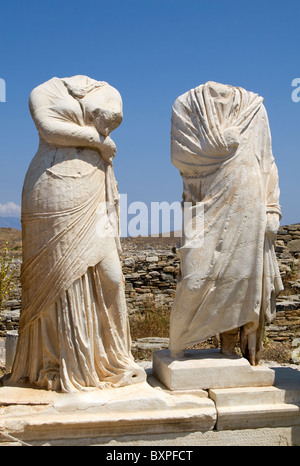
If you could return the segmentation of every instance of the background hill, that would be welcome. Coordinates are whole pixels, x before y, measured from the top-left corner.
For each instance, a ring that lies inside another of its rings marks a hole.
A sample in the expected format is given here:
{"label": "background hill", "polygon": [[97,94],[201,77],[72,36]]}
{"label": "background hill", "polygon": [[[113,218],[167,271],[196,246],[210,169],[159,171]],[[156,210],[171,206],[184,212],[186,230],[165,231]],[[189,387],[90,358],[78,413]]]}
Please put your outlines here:
{"label": "background hill", "polygon": [[20,218],[16,217],[1,217],[0,215],[0,228],[13,228],[19,230],[21,230],[21,222]]}

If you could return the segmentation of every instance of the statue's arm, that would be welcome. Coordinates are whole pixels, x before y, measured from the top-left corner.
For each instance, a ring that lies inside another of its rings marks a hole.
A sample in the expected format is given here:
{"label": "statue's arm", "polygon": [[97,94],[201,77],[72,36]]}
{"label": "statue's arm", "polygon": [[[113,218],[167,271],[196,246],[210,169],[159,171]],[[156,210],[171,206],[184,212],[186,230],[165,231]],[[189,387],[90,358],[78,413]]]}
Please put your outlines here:
{"label": "statue's arm", "polygon": [[54,114],[46,104],[44,95],[38,92],[33,91],[30,97],[30,108],[31,114],[39,133],[40,137],[51,145],[70,147],[85,147],[97,150],[106,161],[110,163],[116,152],[116,146],[110,137],[99,134],[95,127],[91,126],[82,126],[72,121]]}
{"label": "statue's arm", "polygon": [[271,213],[277,214],[281,219],[281,210],[279,202],[280,189],[279,188],[279,180],[277,167],[274,158],[271,164],[270,170],[266,178],[266,210],[268,214],[273,214]]}
{"label": "statue's arm", "polygon": [[280,193],[278,176],[278,172],[274,159],[267,177],[266,190],[266,207],[267,217],[266,234],[272,242],[275,242],[278,229],[279,229],[281,216],[281,209],[279,203],[279,195]]}
{"label": "statue's arm", "polygon": [[260,127],[259,128],[258,136],[255,140],[256,144],[256,154],[257,152],[261,173],[261,178],[265,197],[266,219],[266,235],[272,243],[275,243],[277,232],[279,228],[281,216],[281,208],[279,202],[279,197],[280,193],[279,184],[278,171],[272,151],[271,135],[268,117],[265,107],[263,105],[259,111],[258,118]]}

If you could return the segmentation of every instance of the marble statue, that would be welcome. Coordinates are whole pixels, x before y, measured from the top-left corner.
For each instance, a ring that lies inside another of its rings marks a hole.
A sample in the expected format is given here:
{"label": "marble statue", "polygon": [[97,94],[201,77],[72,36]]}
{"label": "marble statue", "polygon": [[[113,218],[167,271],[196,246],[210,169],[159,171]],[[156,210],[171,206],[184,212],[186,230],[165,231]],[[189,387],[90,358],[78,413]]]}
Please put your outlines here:
{"label": "marble statue", "polygon": [[105,388],[122,386],[145,381],[145,373],[134,361],[130,349],[130,335],[124,289],[124,280],[119,256],[120,250],[119,234],[113,219],[118,219],[118,208],[119,197],[112,164],[117,149],[109,134],[122,122],[122,100],[118,91],[105,82],[97,81],[83,75],[60,79],[55,77],[32,90],[29,104],[32,117],[39,133],[40,142],[38,150],[30,165],[25,178],[22,197],[22,225],[23,261],[21,277],[22,291],[22,304],[17,352],[10,378],[11,382],[27,381],[37,387],[65,392],[85,390],[91,387]]}
{"label": "marble statue", "polygon": [[[183,227],[182,241],[178,251],[181,263],[175,299],[171,313],[170,336],[170,356],[182,356],[186,349],[219,333],[222,353],[232,354],[239,338],[242,353],[252,366],[258,364],[262,343],[265,323],[273,320],[275,316],[275,297],[283,288],[275,255],[274,245],[281,215],[279,200],[278,174],[271,148],[271,138],[267,114],[262,97],[238,87],[208,82],[187,92],[176,99],[172,109],[171,154],[172,162],[180,172],[183,182],[183,202],[190,206],[192,218],[200,204],[203,209],[203,227],[200,233],[195,229],[195,233],[186,235]],[[202,237],[201,246],[197,245],[197,237],[201,233]]]}

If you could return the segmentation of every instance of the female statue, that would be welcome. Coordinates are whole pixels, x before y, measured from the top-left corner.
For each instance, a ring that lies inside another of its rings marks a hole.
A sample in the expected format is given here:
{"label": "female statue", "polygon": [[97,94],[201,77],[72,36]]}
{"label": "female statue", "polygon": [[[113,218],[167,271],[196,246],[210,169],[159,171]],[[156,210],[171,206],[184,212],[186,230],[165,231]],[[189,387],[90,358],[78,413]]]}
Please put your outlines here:
{"label": "female statue", "polygon": [[267,115],[262,98],[241,88],[209,82],[178,97],[173,106],[171,145],[172,162],[180,171],[183,181],[183,203],[190,203],[191,219],[202,207],[203,213],[203,228],[183,232],[182,242],[179,252],[181,263],[180,275],[171,316],[170,335],[170,351],[173,356],[182,355],[185,348],[220,333],[221,352],[232,354],[240,332],[242,354],[254,365],[258,363],[262,342],[265,322],[275,318],[275,297],[282,288],[282,284],[274,250],[274,243],[281,216],[279,200],[278,173],[272,153],[270,132]]}
{"label": "female statue", "polygon": [[112,161],[117,149],[109,134],[122,122],[122,100],[118,91],[105,82],[99,82],[82,75],[64,79],[54,78],[34,89],[30,97],[30,111],[39,133],[40,141],[38,151],[31,163],[25,178],[22,197],[22,223],[23,261],[21,277],[22,291],[22,303],[17,351],[10,381],[17,382],[24,379],[42,388],[68,392],[94,387],[115,387],[145,381],[145,373],[134,361],[130,351],[130,336],[124,290],[124,282],[119,255],[120,249],[119,234],[113,220],[118,219],[118,191],[113,172]]}

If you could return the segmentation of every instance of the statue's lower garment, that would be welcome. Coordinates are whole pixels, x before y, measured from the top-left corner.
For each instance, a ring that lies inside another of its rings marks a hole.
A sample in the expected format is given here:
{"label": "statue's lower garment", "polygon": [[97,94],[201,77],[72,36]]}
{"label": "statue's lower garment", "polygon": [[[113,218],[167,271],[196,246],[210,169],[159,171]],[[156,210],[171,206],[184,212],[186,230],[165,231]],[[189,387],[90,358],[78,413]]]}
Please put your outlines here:
{"label": "statue's lower garment", "polygon": [[119,273],[114,281],[110,281],[109,290],[101,284],[106,281],[101,263],[94,267],[90,267],[84,275],[73,283],[69,289],[65,291],[59,299],[43,312],[41,316],[21,333],[18,343],[21,349],[14,364],[13,375],[14,382],[22,379],[42,388],[71,392],[75,390],[82,390],[88,387],[106,388],[126,385],[144,380],[144,374],[142,370],[134,361],[130,352],[130,336],[127,317],[123,282],[118,283]]}

